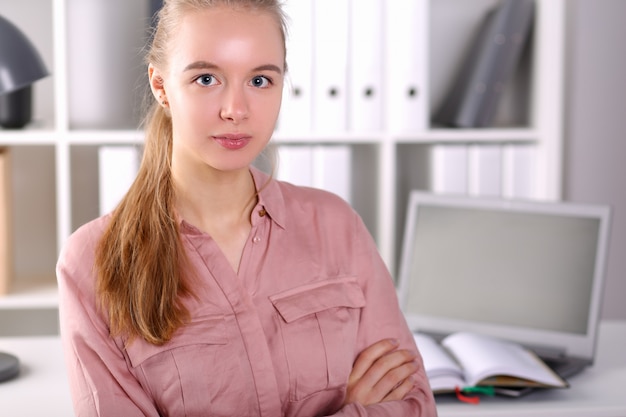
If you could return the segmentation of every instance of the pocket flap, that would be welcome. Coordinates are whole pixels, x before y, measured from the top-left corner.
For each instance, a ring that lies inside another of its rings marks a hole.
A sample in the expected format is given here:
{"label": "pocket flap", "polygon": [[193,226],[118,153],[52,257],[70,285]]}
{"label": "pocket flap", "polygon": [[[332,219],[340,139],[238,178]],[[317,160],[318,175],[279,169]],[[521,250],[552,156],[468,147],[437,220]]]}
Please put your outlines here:
{"label": "pocket flap", "polygon": [[314,313],[322,311],[327,309],[340,307],[351,308],[362,308],[365,304],[365,299],[362,290],[353,277],[330,279],[299,287],[271,296],[270,300],[283,319],[288,323]]}
{"label": "pocket flap", "polygon": [[228,340],[226,334],[225,321],[222,316],[214,317],[201,317],[182,327],[178,331],[170,341],[162,345],[153,345],[141,339],[134,340],[126,349],[129,358],[132,366],[136,367],[149,358],[160,353],[185,346],[202,344],[213,345],[219,345],[226,344]]}

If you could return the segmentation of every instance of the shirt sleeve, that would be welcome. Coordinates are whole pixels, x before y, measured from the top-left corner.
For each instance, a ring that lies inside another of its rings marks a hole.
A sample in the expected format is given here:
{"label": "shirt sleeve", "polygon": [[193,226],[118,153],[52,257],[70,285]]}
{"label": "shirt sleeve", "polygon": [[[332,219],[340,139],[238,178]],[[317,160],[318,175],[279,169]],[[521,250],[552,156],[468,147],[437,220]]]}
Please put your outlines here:
{"label": "shirt sleeve", "polygon": [[114,339],[109,336],[108,326],[96,306],[94,292],[93,255],[94,239],[89,239],[90,233],[80,229],[68,242],[61,253],[57,265],[57,276],[60,300],[59,306],[60,330],[74,410],[77,416],[123,416],[127,417],[140,416],[158,416],[159,414],[153,402],[143,389],[128,367],[125,357]]}
{"label": "shirt sleeve", "polygon": [[397,296],[396,290],[389,272],[380,255],[374,241],[359,216],[356,216],[356,247],[355,266],[366,300],[365,306],[362,311],[357,343],[359,352],[377,341],[387,338],[396,338],[399,342],[399,348],[411,350],[417,353],[416,359],[419,364],[419,368],[413,376],[415,380],[415,387],[406,395],[404,400],[383,402],[367,406],[355,403],[347,405],[334,416],[347,416],[429,417],[437,415],[434,398],[424,369],[422,359],[419,353],[412,334],[400,309]]}

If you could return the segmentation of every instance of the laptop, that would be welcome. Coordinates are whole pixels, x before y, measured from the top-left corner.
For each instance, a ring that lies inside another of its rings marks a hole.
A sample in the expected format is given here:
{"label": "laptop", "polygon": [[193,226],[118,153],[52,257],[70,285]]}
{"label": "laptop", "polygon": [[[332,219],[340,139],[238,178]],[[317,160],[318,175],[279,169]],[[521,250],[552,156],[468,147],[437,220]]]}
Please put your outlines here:
{"label": "laptop", "polygon": [[397,286],[400,303],[411,329],[441,337],[457,331],[472,331],[517,342],[533,350],[564,378],[574,375],[593,363],[595,353],[605,274],[610,224],[610,208],[606,206],[584,205],[565,202],[541,202],[444,195],[414,191],[410,193]]}

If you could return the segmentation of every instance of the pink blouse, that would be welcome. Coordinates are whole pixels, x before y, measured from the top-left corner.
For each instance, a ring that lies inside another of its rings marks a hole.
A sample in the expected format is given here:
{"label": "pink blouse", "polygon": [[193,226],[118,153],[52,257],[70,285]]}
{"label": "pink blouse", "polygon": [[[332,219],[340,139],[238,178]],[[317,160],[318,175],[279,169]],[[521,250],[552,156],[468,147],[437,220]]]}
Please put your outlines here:
{"label": "pink blouse", "polygon": [[110,337],[106,317],[96,306],[93,266],[95,247],[110,217],[104,216],[81,227],[70,237],[62,251],[57,266],[60,296],[61,333],[75,411],[78,416],[130,417],[135,416],[346,416],[436,416],[434,401],[423,367],[415,374],[416,386],[402,401],[393,401],[367,406],[351,404],[341,408],[353,362],[362,349],[384,338],[398,338],[401,348],[417,349],[399,308],[393,283],[370,235],[358,215],[342,199],[323,191],[300,187],[273,180],[264,188],[268,176],[253,168],[256,185],[262,190],[252,216],[252,230],[243,252],[239,273],[235,273],[212,238],[183,220],[179,226],[191,265],[202,279],[193,296],[185,300],[192,317],[191,323],[178,330],[174,337],[161,347],[137,339],[127,347],[124,339]]}

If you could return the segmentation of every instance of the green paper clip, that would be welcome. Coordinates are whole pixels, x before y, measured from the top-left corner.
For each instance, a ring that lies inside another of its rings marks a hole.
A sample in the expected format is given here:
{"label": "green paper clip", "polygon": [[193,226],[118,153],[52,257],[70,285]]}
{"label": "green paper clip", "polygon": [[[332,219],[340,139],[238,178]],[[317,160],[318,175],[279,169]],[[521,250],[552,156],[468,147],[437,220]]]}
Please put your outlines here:
{"label": "green paper clip", "polygon": [[465,393],[470,393],[483,394],[489,396],[494,396],[495,394],[495,388],[492,386],[473,386],[471,387],[466,387],[461,390]]}

